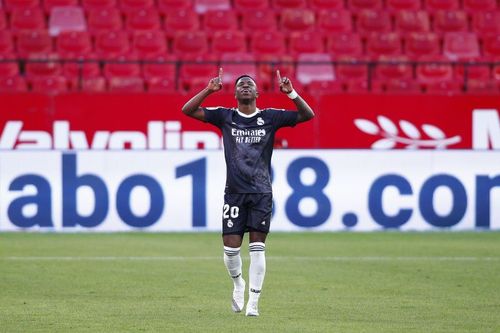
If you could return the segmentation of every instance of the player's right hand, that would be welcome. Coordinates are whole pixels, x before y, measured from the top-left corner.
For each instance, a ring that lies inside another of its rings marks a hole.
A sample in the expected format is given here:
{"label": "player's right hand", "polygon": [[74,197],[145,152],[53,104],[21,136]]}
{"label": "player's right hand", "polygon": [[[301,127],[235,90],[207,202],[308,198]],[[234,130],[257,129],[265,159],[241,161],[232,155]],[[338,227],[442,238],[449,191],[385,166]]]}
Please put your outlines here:
{"label": "player's right hand", "polygon": [[208,85],[207,88],[209,90],[212,92],[214,92],[218,91],[222,89],[222,79],[223,69],[221,68],[219,68],[219,73],[218,77],[216,77],[210,80]]}

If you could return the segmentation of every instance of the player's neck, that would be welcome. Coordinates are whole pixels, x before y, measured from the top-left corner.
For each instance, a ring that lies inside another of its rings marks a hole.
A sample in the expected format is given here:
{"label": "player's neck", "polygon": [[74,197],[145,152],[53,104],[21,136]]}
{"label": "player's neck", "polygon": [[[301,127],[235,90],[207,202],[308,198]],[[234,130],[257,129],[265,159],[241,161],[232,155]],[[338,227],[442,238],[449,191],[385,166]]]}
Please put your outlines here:
{"label": "player's neck", "polygon": [[256,111],[257,110],[255,101],[252,102],[248,104],[240,103],[238,103],[238,110],[242,113],[249,115],[255,113]]}

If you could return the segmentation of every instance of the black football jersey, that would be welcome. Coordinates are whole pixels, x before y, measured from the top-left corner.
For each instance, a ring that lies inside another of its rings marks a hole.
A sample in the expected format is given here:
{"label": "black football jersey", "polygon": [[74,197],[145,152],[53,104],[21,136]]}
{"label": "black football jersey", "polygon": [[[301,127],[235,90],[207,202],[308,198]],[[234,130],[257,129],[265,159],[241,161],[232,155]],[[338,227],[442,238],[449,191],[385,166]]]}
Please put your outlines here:
{"label": "black football jersey", "polygon": [[253,115],[246,115],[233,108],[216,107],[214,108],[203,108],[205,116],[205,121],[214,125],[221,129],[223,138],[224,150],[227,171],[225,193],[272,193],[270,171],[275,133],[280,127],[293,126],[297,123],[297,112],[270,108],[258,110]]}

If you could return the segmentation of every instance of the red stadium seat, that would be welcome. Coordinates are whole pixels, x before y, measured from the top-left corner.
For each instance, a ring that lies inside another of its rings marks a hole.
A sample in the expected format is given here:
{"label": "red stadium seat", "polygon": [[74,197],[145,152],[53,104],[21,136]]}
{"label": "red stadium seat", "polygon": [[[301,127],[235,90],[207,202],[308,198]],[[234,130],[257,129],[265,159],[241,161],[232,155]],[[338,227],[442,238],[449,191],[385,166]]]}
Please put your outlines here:
{"label": "red stadium seat", "polygon": [[228,10],[232,9],[230,0],[194,0],[194,5],[195,11],[199,14],[204,14],[210,11]]}
{"label": "red stadium seat", "polygon": [[425,90],[427,94],[436,95],[446,95],[450,96],[462,94],[462,87],[460,83],[456,81],[452,80],[446,80],[442,81],[438,80],[439,81],[429,83],[425,85]]}
{"label": "red stadium seat", "polygon": [[68,84],[67,79],[63,76],[51,76],[49,77],[34,77],[30,80],[33,92],[53,95],[58,94],[64,93],[68,91]]}
{"label": "red stadium seat", "polygon": [[433,27],[435,32],[442,34],[449,32],[464,32],[468,31],[468,21],[467,14],[462,11],[440,11],[435,13],[434,20],[434,25]]}
{"label": "red stadium seat", "polygon": [[119,0],[120,4],[120,8],[123,14],[128,15],[138,12],[142,10],[154,9],[156,14],[157,13],[157,9],[155,8],[155,4],[154,0]]}
{"label": "red stadium seat", "polygon": [[13,32],[17,32],[25,30],[42,30],[46,29],[46,24],[44,15],[43,11],[39,8],[32,8],[30,9],[17,9],[12,11],[10,20],[11,24],[11,29]]}
{"label": "red stadium seat", "polygon": [[192,55],[184,57],[185,63],[183,63],[180,69],[180,81],[182,85],[185,89],[190,89],[197,82],[204,82],[206,86],[211,78],[216,77],[218,68],[217,63],[218,59],[216,57],[209,55]]}
{"label": "red stadium seat", "polygon": [[158,8],[160,12],[162,15],[166,15],[167,13],[174,12],[182,10],[189,10],[193,9],[193,1],[191,0],[158,0]]}
{"label": "red stadium seat", "polygon": [[485,37],[483,41],[483,54],[487,59],[499,61],[500,59],[500,34],[496,35],[494,35]]}
{"label": "red stadium seat", "polygon": [[392,56],[401,54],[401,39],[400,35],[396,33],[391,32],[389,33],[373,34],[369,36],[367,40],[366,47],[367,54],[374,59],[376,59],[381,56]]}
{"label": "red stadium seat", "polygon": [[269,0],[234,0],[234,9],[241,13],[249,13],[256,10],[265,10],[269,8]]}
{"label": "red stadium seat", "polygon": [[71,31],[73,32],[63,32],[57,37],[56,42],[56,48],[58,53],[61,58],[63,58],[67,55],[74,54],[87,54],[92,52],[93,50],[92,42],[89,33],[80,31],[78,32]]}
{"label": "red stadium seat", "polygon": [[346,10],[334,10],[326,11],[324,10],[318,13],[317,29],[322,35],[327,36],[341,32],[352,32],[353,28],[352,20],[350,12]]}
{"label": "red stadium seat", "polygon": [[82,0],[82,5],[85,11],[91,11],[107,9],[112,9],[117,8],[118,4],[117,5],[117,0]]}
{"label": "red stadium seat", "polygon": [[138,76],[136,77],[112,77],[108,79],[108,91],[118,93],[140,93],[144,92],[145,88],[145,84],[143,78]]}
{"label": "red stadium seat", "polygon": [[352,11],[357,12],[367,10],[378,10],[382,8],[382,1],[380,0],[347,0],[348,6],[351,10]]}
{"label": "red stadium seat", "polygon": [[471,14],[479,12],[493,12],[497,10],[498,10],[497,3],[495,0],[463,0],[463,6],[465,11]]}
{"label": "red stadium seat", "polygon": [[74,82],[74,85],[72,85],[72,89],[74,90],[83,92],[88,93],[98,93],[105,92],[107,89],[106,81],[104,77],[97,76],[99,77],[94,77],[84,78],[80,80]]}
{"label": "red stadium seat", "polygon": [[14,40],[12,34],[9,30],[0,30],[0,54],[10,54],[14,52],[15,48]]}
{"label": "red stadium seat", "polygon": [[164,79],[175,80],[176,74],[176,64],[177,58],[172,55],[162,55],[150,57],[145,60],[143,64],[143,75],[145,78],[147,80],[155,78]]}
{"label": "red stadium seat", "polygon": [[19,74],[19,70],[18,63],[14,54],[0,54],[0,77],[4,78],[7,77],[13,77]]}
{"label": "red stadium seat", "polygon": [[459,9],[460,9],[460,5],[459,0],[424,0],[425,5],[425,9],[431,14],[439,11],[455,11]]}
{"label": "red stadium seat", "polygon": [[476,95],[481,94],[494,95],[498,95],[500,92],[499,87],[496,81],[494,80],[468,80],[467,83],[466,88],[465,86],[466,93]]}
{"label": "red stadium seat", "polygon": [[362,36],[366,36],[375,33],[381,33],[388,32],[392,31],[391,20],[388,11],[379,11],[367,10],[362,12],[358,15],[357,24],[357,30]]}
{"label": "red stadium seat", "polygon": [[158,11],[154,8],[150,8],[146,9],[140,9],[127,15],[126,22],[126,27],[128,30],[136,32],[141,31],[152,31],[161,29],[161,22],[160,17]]}
{"label": "red stadium seat", "polygon": [[251,11],[242,16],[241,20],[242,30],[250,36],[254,33],[261,31],[277,31],[277,23],[275,14],[271,11],[267,10],[257,10],[255,11]]}
{"label": "red stadium seat", "polygon": [[40,7],[40,1],[38,0],[4,0],[3,2],[5,6],[4,6],[7,11],[10,12],[16,10],[20,10],[38,8]]}
{"label": "red stadium seat", "polygon": [[391,94],[418,94],[422,92],[419,85],[415,80],[411,79],[390,79],[388,80],[384,80],[382,84],[383,85],[383,89],[386,93]]}
{"label": "red stadium seat", "polygon": [[174,37],[178,32],[197,31],[200,29],[200,21],[198,16],[195,12],[188,10],[180,10],[166,13],[164,26],[168,38]]}
{"label": "red stadium seat", "polygon": [[52,8],[57,7],[65,7],[70,6],[72,7],[79,6],[79,1],[77,0],[43,0],[43,6],[44,10],[47,15],[51,13]]}
{"label": "red stadium seat", "polygon": [[62,7],[54,7],[51,12],[49,20],[49,34],[52,36],[56,36],[65,31],[85,31],[87,30],[85,18],[84,13],[81,7],[75,6],[66,6]]}
{"label": "red stadium seat", "polygon": [[306,0],[272,0],[272,7],[278,11],[282,11],[288,9],[303,9],[307,7],[307,3]]}
{"label": "red stadium seat", "polygon": [[266,32],[258,32],[254,33],[251,37],[251,50],[256,54],[267,54],[284,55],[286,51],[286,46],[284,36],[281,32],[268,31]]}
{"label": "red stadium seat", "polygon": [[153,94],[176,93],[178,92],[176,87],[175,80],[173,80],[166,78],[152,78],[145,80],[145,81],[147,89],[148,92]]}
{"label": "red stadium seat", "polygon": [[112,31],[110,32],[103,32],[97,36],[96,41],[95,48],[98,56],[102,59],[113,59],[119,56],[127,53],[130,49],[130,44],[128,38],[128,34],[124,31]]}
{"label": "red stadium seat", "polygon": [[29,57],[30,54],[38,54],[49,53],[53,51],[52,39],[46,30],[35,30],[31,31],[23,31],[19,33],[17,41],[17,50],[20,57],[25,58]]}
{"label": "red stadium seat", "polygon": [[314,81],[335,81],[335,75],[334,68],[332,64],[332,59],[330,55],[326,53],[303,53],[298,56],[298,59],[296,73],[296,77],[299,82],[304,85],[307,85]]}
{"label": "red stadium seat", "polygon": [[148,31],[146,32],[138,32],[134,34],[132,43],[134,52],[141,58],[147,58],[153,56],[163,55],[167,53],[167,43],[165,33],[162,31]]}
{"label": "red stadium seat", "polygon": [[204,19],[204,27],[206,32],[211,36],[218,31],[233,31],[238,30],[238,20],[237,16],[235,12],[231,10],[217,10],[213,11],[205,12]]}
{"label": "red stadium seat", "polygon": [[7,29],[8,25],[8,24],[5,12],[0,8],[0,31]]}
{"label": "red stadium seat", "polygon": [[338,81],[312,81],[307,87],[307,92],[317,98],[323,95],[325,95],[338,94],[343,93],[343,89],[342,84]]}
{"label": "red stadium seat", "polygon": [[324,41],[323,40],[322,35],[316,33],[308,32],[303,33],[293,33],[290,37],[289,42],[289,46],[290,54],[295,57],[303,53],[324,53],[325,51]]}
{"label": "red stadium seat", "polygon": [[453,70],[452,66],[448,63],[446,63],[447,60],[439,56],[435,57],[431,57],[426,59],[422,59],[425,63],[418,64],[416,72],[418,82],[424,85],[435,84],[441,82],[453,81]]}
{"label": "red stadium seat", "polygon": [[[500,84],[500,65],[496,65],[493,69],[493,74],[492,72],[493,78],[495,80]],[[499,86],[500,88],[500,85]]]}
{"label": "red stadium seat", "polygon": [[412,79],[413,73],[412,66],[408,63],[409,59],[405,56],[391,56],[387,57],[381,57],[375,68],[375,78],[382,80],[408,80]]}
{"label": "red stadium seat", "polygon": [[482,38],[487,36],[496,35],[500,34],[500,11],[493,11],[491,12],[478,12],[473,15],[472,24],[472,30],[478,34]]}
{"label": "red stadium seat", "polygon": [[256,58],[252,55],[247,53],[226,53],[221,56],[220,61],[220,67],[222,67],[224,72],[223,78],[223,82],[226,87],[231,91],[233,89],[235,81],[238,77],[244,74],[250,75],[250,76],[257,79],[257,68],[255,62]]}
{"label": "red stadium seat", "polygon": [[479,63],[475,62],[469,62],[465,63],[455,64],[455,76],[458,80],[462,81],[467,80],[488,80],[492,78],[490,68],[488,64],[480,62]]}
{"label": "red stadium seat", "polygon": [[400,11],[395,14],[395,30],[401,34],[406,35],[416,32],[430,32],[430,20],[427,12],[423,11]]}
{"label": "red stadium seat", "polygon": [[32,54],[26,63],[26,75],[28,78],[37,77],[46,77],[57,76],[61,74],[61,66],[57,54]]}
{"label": "red stadium seat", "polygon": [[309,0],[309,7],[317,12],[324,11],[340,10],[344,9],[344,1],[342,0]]}
{"label": "red stadium seat", "polygon": [[1,77],[0,75],[0,93],[19,93],[26,92],[28,87],[25,78],[20,76],[6,77]]}
{"label": "red stadium seat", "polygon": [[339,63],[336,68],[336,73],[339,80],[344,82],[347,84],[351,83],[351,88],[360,88],[356,83],[367,83],[368,71],[365,59],[348,56],[343,56],[338,59]]}
{"label": "red stadium seat", "polygon": [[220,31],[215,33],[213,37],[212,44],[212,51],[217,54],[225,53],[242,52],[246,52],[247,50],[246,42],[244,33],[238,30],[234,31]]}
{"label": "red stadium seat", "polygon": [[140,76],[141,74],[141,68],[137,61],[137,57],[133,56],[128,56],[122,55],[113,60],[104,64],[104,76],[108,79],[112,77],[123,77],[121,78]]}
{"label": "red stadium seat", "polygon": [[437,35],[433,33],[411,33],[406,37],[405,44],[405,54],[413,60],[417,60],[420,58],[428,56],[432,56],[441,54],[439,39]]}
{"label": "red stadium seat", "polygon": [[200,31],[194,32],[179,32],[175,37],[173,41],[173,52],[180,56],[206,54],[208,51],[208,42],[207,37],[205,33]]}
{"label": "red stadium seat", "polygon": [[443,51],[443,55],[452,61],[470,60],[480,58],[480,53],[479,42],[477,38],[475,33],[464,32],[466,33],[449,33],[445,34],[444,38]]}
{"label": "red stadium seat", "polygon": [[[371,92],[375,92],[379,93],[378,88],[378,87],[372,85],[372,87],[370,90],[369,84],[367,80],[366,79],[362,80],[361,79],[357,80],[349,80],[342,82],[345,87],[346,91],[346,93],[351,94],[366,94]],[[372,91],[371,89],[377,89],[377,91]]]}
{"label": "red stadium seat", "polygon": [[331,54],[335,58],[342,56],[361,56],[363,53],[363,48],[361,39],[358,34],[350,33],[341,33],[330,36],[327,40],[327,52]]}
{"label": "red stadium seat", "polygon": [[123,29],[123,24],[120,11],[115,8],[106,8],[104,9],[94,9],[89,11],[87,22],[88,27],[88,31],[94,35],[98,35],[103,32],[116,31]]}
{"label": "red stadium seat", "polygon": [[276,70],[279,69],[282,77],[295,77],[295,73],[294,60],[291,56],[287,55],[279,54],[261,54],[256,56],[259,63],[258,68],[259,87],[260,86],[262,90],[269,90],[275,87],[277,83]]}
{"label": "red stadium seat", "polygon": [[392,13],[397,13],[401,11],[413,11],[411,12],[419,11],[421,8],[421,1],[419,0],[386,0],[386,8]]}
{"label": "red stadium seat", "polygon": [[69,60],[63,64],[63,72],[66,77],[70,79],[83,78],[88,78],[99,77],[101,73],[96,54],[71,54],[64,57]]}
{"label": "red stadium seat", "polygon": [[314,30],[315,26],[315,16],[313,11],[305,9],[290,9],[282,11],[281,16],[280,27],[282,32],[287,33],[300,32],[298,33],[310,32]]}

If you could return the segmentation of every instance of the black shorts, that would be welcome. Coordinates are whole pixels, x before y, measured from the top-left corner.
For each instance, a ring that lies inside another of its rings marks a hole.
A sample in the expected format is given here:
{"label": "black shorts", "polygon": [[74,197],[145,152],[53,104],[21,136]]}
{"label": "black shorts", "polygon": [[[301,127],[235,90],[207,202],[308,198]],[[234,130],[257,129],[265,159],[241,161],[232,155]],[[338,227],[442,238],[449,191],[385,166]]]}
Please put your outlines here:
{"label": "black shorts", "polygon": [[248,194],[238,194],[230,193],[224,195],[224,202],[222,218],[223,230],[223,235],[230,234],[238,234],[242,235],[246,232],[251,231],[259,231],[267,234],[269,231],[272,212],[272,193],[260,193],[256,194],[252,193]]}

